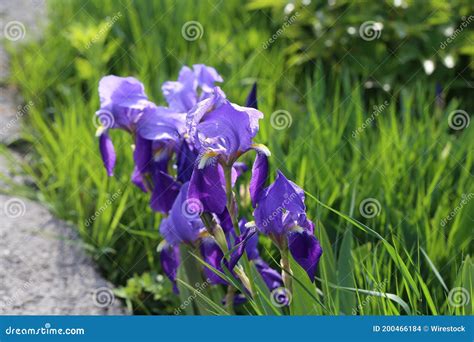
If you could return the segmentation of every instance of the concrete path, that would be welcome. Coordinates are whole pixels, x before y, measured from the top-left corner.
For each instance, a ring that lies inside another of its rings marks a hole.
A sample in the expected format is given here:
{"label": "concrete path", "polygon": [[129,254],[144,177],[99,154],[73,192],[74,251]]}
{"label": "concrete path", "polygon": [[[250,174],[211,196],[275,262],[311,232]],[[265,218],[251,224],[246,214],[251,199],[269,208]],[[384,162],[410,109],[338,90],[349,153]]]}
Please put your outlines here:
{"label": "concrete path", "polygon": [[[114,298],[112,286],[102,278],[92,261],[87,255],[74,228],[63,222],[54,218],[43,205],[11,194],[14,187],[3,179],[2,176],[15,183],[23,185],[29,181],[21,172],[20,164],[21,156],[13,151],[4,154],[0,148],[0,314],[27,315],[57,315],[61,314],[68,315],[121,314],[125,312],[119,301]],[[8,57],[2,45],[5,39],[19,44],[24,39],[33,39],[38,35],[41,20],[45,19],[45,0],[1,0],[0,8],[0,144],[7,146],[19,138],[22,120],[26,115],[25,104],[21,105],[16,90],[8,85]],[[25,37],[15,40],[23,34]]]}

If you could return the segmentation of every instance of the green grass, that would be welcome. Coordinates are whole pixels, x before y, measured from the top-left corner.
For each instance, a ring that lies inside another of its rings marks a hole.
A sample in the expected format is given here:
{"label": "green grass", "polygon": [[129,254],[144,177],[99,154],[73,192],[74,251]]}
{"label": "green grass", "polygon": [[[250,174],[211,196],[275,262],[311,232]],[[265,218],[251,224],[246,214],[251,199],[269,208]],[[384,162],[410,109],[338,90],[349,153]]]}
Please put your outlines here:
{"label": "green grass", "polygon": [[[234,102],[242,103],[253,81],[259,81],[259,108],[266,114],[257,140],[270,146],[272,171],[280,169],[306,190],[309,216],[317,223],[316,233],[324,249],[315,286],[306,281],[301,269],[294,265],[295,289],[290,314],[472,314],[473,302],[461,307],[449,306],[448,293],[454,287],[465,287],[472,298],[474,277],[472,254],[472,232],[474,201],[468,201],[443,228],[441,222],[459,205],[463,194],[473,194],[473,126],[460,131],[450,130],[447,116],[455,109],[468,109],[454,100],[443,109],[435,105],[433,86],[419,83],[399,93],[367,97],[359,80],[346,69],[336,74],[317,65],[303,70],[285,68],[285,57],[278,46],[263,51],[262,45],[274,32],[265,12],[247,12],[238,0],[212,3],[161,1],[148,2],[74,1],[66,2],[55,1],[51,4],[50,23],[43,41],[29,44],[12,55],[12,82],[18,85],[25,99],[34,103],[24,131],[30,158],[25,167],[34,178],[39,190],[31,194],[49,205],[58,216],[74,223],[106,276],[119,285],[127,285],[119,292],[138,313],[170,313],[181,302],[170,293],[169,283],[153,278],[160,270],[156,248],[161,239],[157,231],[161,216],[149,210],[147,196],[131,185],[129,179],[132,170],[131,141],[124,132],[111,132],[119,155],[115,178],[106,178],[99,156],[93,119],[98,106],[97,83],[101,76],[111,73],[123,76],[134,75],[143,82],[150,97],[158,103],[163,103],[159,88],[163,81],[176,78],[182,64],[203,63],[214,66],[224,77],[223,89]],[[204,37],[192,43],[181,37],[181,25],[190,20],[198,20],[204,28]],[[260,296],[246,307],[251,314],[275,313],[268,301],[268,294],[262,287]],[[202,312],[219,312],[215,304],[221,298],[207,289],[197,300]],[[271,125],[271,112],[285,109],[291,116],[291,126],[278,131]],[[377,199],[381,211],[373,219],[362,216],[358,206],[366,198]],[[277,253],[268,240],[261,237],[264,258],[276,265]],[[121,13],[109,32],[101,31],[100,22]],[[250,214],[248,199],[244,197],[239,199],[245,214]],[[99,39],[87,50],[86,43],[98,33]],[[96,211],[101,213],[89,226],[86,222]],[[353,136],[372,115],[375,119]],[[373,105],[384,107],[375,115]]]}

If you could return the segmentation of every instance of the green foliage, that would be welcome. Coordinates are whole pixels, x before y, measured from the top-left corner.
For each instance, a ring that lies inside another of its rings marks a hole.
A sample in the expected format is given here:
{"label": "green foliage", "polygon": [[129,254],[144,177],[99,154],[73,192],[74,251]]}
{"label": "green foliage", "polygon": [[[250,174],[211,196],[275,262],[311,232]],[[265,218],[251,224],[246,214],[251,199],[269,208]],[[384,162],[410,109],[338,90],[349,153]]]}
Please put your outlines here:
{"label": "green foliage", "polygon": [[[279,49],[285,48],[289,65],[299,65],[320,60],[328,67],[340,70],[347,68],[369,81],[369,85],[380,88],[384,87],[398,90],[407,84],[422,80],[439,84],[452,95],[462,95],[469,99],[468,93],[474,74],[474,51],[472,45],[474,38],[474,20],[472,2],[465,0],[446,1],[442,0],[419,1],[401,0],[370,1],[364,0],[341,0],[285,1],[251,0],[247,8],[254,9],[270,8],[275,22],[275,33],[281,27],[288,47],[276,42],[272,48]],[[433,61],[434,71],[428,75],[423,66],[424,61]],[[465,76],[458,77],[459,72]]]}

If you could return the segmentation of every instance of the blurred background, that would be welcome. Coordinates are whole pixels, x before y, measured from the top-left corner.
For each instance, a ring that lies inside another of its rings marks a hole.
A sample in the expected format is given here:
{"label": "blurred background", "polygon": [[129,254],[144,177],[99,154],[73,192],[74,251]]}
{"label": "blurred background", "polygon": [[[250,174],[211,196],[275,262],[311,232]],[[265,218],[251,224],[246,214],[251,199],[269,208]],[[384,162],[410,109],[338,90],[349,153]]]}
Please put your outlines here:
{"label": "blurred background", "polygon": [[[452,289],[463,287],[471,298],[474,281],[472,234],[474,212],[473,109],[474,10],[471,0],[429,1],[392,0],[380,1],[309,0],[295,1],[264,0],[184,1],[49,0],[41,38],[14,45],[5,32],[7,48],[11,56],[9,84],[18,88],[26,104],[32,102],[20,137],[8,145],[24,155],[23,167],[32,178],[34,186],[16,187],[14,192],[46,203],[57,216],[74,224],[104,276],[118,287],[116,294],[137,314],[171,314],[179,302],[161,273],[156,247],[161,240],[158,231],[161,216],[148,209],[148,196],[130,184],[132,161],[129,136],[117,131],[112,133],[119,158],[114,178],[107,178],[99,156],[94,115],[99,106],[98,81],[105,75],[133,76],[141,80],[154,103],[164,104],[160,86],[167,80],[175,80],[182,65],[201,63],[215,67],[224,79],[222,89],[234,103],[243,104],[252,84],[257,81],[259,109],[265,114],[257,140],[272,150],[271,171],[279,169],[323,203],[371,227],[396,249],[389,253],[381,240],[351,225],[329,209],[308,198],[307,205],[323,247],[317,285],[325,294],[323,301],[332,314],[405,314],[404,308],[383,297],[359,305],[364,299],[358,291],[341,291],[341,287],[390,292],[407,302],[414,314],[472,314],[472,304],[456,306],[448,302]],[[275,257],[269,241],[261,237],[262,252],[267,261]]]}

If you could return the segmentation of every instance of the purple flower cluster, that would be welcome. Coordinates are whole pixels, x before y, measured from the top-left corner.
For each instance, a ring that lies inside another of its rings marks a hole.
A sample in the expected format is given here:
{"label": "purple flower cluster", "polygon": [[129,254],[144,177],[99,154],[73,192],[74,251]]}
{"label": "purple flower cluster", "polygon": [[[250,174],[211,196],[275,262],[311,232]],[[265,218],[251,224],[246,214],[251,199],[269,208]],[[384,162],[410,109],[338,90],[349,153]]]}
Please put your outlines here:
{"label": "purple flower cluster", "polygon": [[[263,115],[257,108],[256,84],[251,90],[245,107],[230,102],[216,83],[224,81],[214,68],[199,64],[182,68],[177,81],[168,81],[163,84],[162,91],[168,106],[158,106],[149,100],[141,83],[133,77],[106,76],[99,83],[100,109],[95,113],[102,124],[97,131],[101,156],[108,175],[112,177],[116,160],[115,148],[109,134],[109,129],[120,129],[129,132],[134,140],[132,182],[142,190],[150,194],[150,207],[155,211],[163,213],[166,217],[161,221],[160,231],[165,241],[161,246],[161,261],[163,270],[173,283],[177,292],[176,279],[180,261],[180,245],[186,244],[200,249],[203,259],[213,268],[222,272],[226,271],[240,279],[250,295],[253,291],[244,281],[242,268],[238,266],[244,253],[249,262],[253,263],[270,290],[283,286],[289,287],[291,274],[288,259],[288,251],[313,281],[322,250],[319,242],[314,235],[314,224],[307,218],[303,190],[288,179],[279,171],[274,182],[266,188],[269,169],[268,158],[271,154],[266,147],[253,142]],[[251,203],[254,209],[254,221],[247,222],[244,218],[239,217],[238,208],[233,192],[237,180],[247,169],[246,165],[237,160],[248,151],[256,151],[256,157],[252,168],[249,190]],[[282,275],[273,269],[259,256],[257,231],[269,236],[279,249],[282,257]],[[216,272],[206,267],[203,271],[212,284],[230,284]]]}

